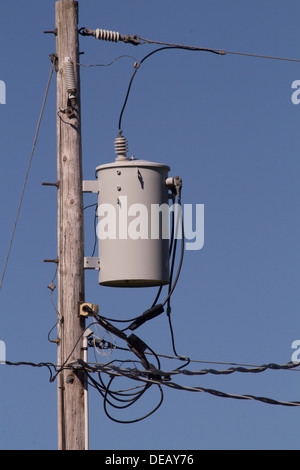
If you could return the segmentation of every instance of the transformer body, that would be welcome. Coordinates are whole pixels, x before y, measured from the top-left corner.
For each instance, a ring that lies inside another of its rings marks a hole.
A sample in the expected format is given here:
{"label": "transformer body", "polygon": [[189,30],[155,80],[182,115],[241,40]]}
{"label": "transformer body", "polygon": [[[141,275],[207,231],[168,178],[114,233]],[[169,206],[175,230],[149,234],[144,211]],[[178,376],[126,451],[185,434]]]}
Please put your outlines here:
{"label": "transformer body", "polygon": [[169,283],[169,194],[166,182],[170,168],[165,165],[132,158],[132,159],[117,160],[112,163],[102,165],[96,168],[99,192],[98,193],[98,221],[97,230],[100,267],[99,272],[99,284],[106,286],[125,287],[141,287],[160,286]]}

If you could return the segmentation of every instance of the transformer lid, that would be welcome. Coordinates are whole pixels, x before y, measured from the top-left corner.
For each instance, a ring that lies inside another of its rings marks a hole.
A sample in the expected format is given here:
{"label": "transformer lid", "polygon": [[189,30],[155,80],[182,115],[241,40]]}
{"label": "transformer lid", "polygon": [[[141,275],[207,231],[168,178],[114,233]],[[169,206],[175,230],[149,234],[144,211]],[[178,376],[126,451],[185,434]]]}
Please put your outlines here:
{"label": "transformer lid", "polygon": [[96,167],[96,172],[106,169],[114,168],[135,167],[161,168],[165,169],[170,172],[170,167],[164,164],[142,160],[137,159],[133,157],[129,158],[131,159],[121,160],[117,160],[113,162]]}

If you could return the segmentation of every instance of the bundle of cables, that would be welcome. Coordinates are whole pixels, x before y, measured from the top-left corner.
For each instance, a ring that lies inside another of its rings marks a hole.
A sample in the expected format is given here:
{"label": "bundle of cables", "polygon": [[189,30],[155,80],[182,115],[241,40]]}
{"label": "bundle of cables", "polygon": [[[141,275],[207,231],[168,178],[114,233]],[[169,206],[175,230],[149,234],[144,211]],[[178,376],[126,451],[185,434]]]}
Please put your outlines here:
{"label": "bundle of cables", "polygon": [[[184,361],[186,365],[189,361],[188,357],[178,355],[176,351],[173,331],[171,319],[171,298],[177,284],[180,274],[183,262],[184,252],[184,227],[181,209],[181,195],[182,182],[180,178],[176,176],[174,187],[172,191],[172,202],[174,203],[177,195],[178,206],[180,210],[178,211],[176,223],[174,211],[171,211],[171,233],[169,250],[170,268],[170,272],[167,296],[162,303],[158,303],[161,295],[163,286],[160,286],[156,296],[150,308],[146,310],[143,314],[129,319],[124,320],[110,318],[100,315],[94,311],[87,304],[83,308],[95,321],[99,325],[107,332],[126,342],[128,348],[116,347],[103,339],[97,340],[92,336],[89,340],[89,347],[95,347],[121,349],[132,352],[140,360],[114,360],[109,363],[117,362],[122,363],[126,362],[139,363],[146,371],[151,371],[149,378],[158,382],[162,380],[161,375],[155,375],[155,370],[160,370],[160,362],[158,356],[146,343],[133,333],[129,335],[125,333],[127,330],[134,331],[146,322],[151,320],[164,312],[165,306],[169,323],[174,354],[180,359]],[[142,417],[133,420],[125,421],[117,419],[111,416],[108,411],[109,406],[119,409],[127,408],[137,402],[153,384],[150,382],[136,388],[139,390],[131,389],[114,391],[110,388],[116,376],[111,376],[106,384],[103,379],[100,370],[98,374],[99,381],[96,381],[92,375],[87,372],[90,385],[99,391],[104,400],[104,410],[108,417],[114,421],[130,423],[142,420],[152,414],[159,408],[163,401],[163,393],[162,388],[159,383],[154,384],[158,387],[160,394],[159,402],[154,409]],[[181,252],[176,275],[174,277],[179,227],[181,222]],[[157,367],[150,363],[146,357],[146,349],[156,358]],[[129,323],[129,325],[122,329],[117,328],[110,322],[116,322]],[[163,381],[169,378],[164,376]]]}

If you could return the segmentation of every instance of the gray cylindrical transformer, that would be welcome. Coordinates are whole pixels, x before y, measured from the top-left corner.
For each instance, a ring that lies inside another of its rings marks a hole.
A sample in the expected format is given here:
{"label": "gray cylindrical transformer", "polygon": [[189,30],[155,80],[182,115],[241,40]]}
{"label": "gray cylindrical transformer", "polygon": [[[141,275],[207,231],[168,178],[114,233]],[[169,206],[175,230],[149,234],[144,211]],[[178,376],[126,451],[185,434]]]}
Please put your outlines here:
{"label": "gray cylindrical transformer", "polygon": [[130,158],[103,165],[96,168],[99,188],[98,203],[98,222],[97,229],[100,265],[99,278],[99,284],[108,286],[123,287],[144,287],[166,285],[169,281],[169,197],[166,182],[170,168],[166,165]]}

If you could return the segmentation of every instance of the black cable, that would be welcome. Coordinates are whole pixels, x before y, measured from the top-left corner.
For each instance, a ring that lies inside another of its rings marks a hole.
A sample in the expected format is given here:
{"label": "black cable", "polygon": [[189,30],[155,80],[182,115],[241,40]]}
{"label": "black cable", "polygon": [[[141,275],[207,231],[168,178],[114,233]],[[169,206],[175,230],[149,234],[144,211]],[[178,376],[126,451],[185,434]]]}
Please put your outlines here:
{"label": "black cable", "polygon": [[97,244],[97,232],[96,227],[97,213],[98,203],[95,203],[88,205],[83,208],[84,211],[89,208],[94,207],[95,207],[94,224],[94,244],[92,253],[91,257],[93,257],[95,253]]}
{"label": "black cable", "polygon": [[[261,401],[268,404],[273,404],[287,406],[300,406],[300,402],[298,401],[288,402],[284,401],[280,401],[265,397],[260,397],[252,395],[241,395],[225,393],[217,390],[212,389],[208,389],[201,387],[190,387],[182,386],[173,382],[167,381],[169,382],[158,382],[169,387],[180,390],[198,392],[204,392],[212,394],[216,396],[227,398],[231,398],[247,400],[254,400]],[[125,370],[125,375],[147,383],[157,383],[157,381],[155,380],[143,378],[141,376],[137,378],[135,370],[133,375],[127,375],[128,370]],[[282,368],[282,366],[276,365],[276,368]],[[266,366],[262,367],[261,372],[263,371]],[[288,367],[292,367],[292,365],[287,365]],[[246,372],[254,372],[249,370]],[[284,369],[287,366],[283,366]],[[185,371],[180,371],[183,373]]]}
{"label": "black cable", "polygon": [[163,285],[161,285],[158,290],[157,294],[152,304],[151,308],[153,308],[157,303],[162,291],[163,287]]}
{"label": "black cable", "polygon": [[[174,281],[172,287],[169,288],[169,291],[167,296],[162,305],[163,306],[168,302],[177,284],[180,274],[183,262],[184,254],[184,226],[182,214],[182,213],[180,209],[181,225],[181,239],[182,237],[181,244],[181,252],[180,257],[179,264],[176,276]],[[174,243],[174,246],[177,242],[177,236]],[[181,204],[181,203],[179,203],[179,206],[181,210]],[[174,248],[175,250],[175,245]]]}
{"label": "black cable", "polygon": [[[175,235],[175,231],[174,212],[172,209],[171,214],[171,237],[169,249],[169,259],[173,258],[170,279],[170,283],[173,275],[174,265],[174,260],[176,253],[176,249],[177,241]],[[125,323],[133,322],[139,318],[139,314],[133,318],[129,319],[117,319],[109,317],[101,316],[104,320],[116,322]],[[157,294],[151,306],[151,308],[155,307],[162,291],[163,286],[160,286],[158,290]],[[183,260],[183,253],[181,257],[180,267],[179,271],[176,277],[177,277],[176,284],[178,279]],[[174,290],[176,283],[172,289],[171,293],[170,295],[171,287],[169,285],[169,291],[168,300]],[[126,327],[121,331],[125,331],[130,327]],[[182,229],[183,233],[184,238],[184,229]],[[172,248],[173,250],[173,257],[172,254]],[[173,200],[174,203],[174,197]],[[175,238],[175,243],[174,241]]]}
{"label": "black cable", "polygon": [[128,100],[129,95],[133,80],[137,72],[137,70],[136,68],[131,78],[126,95],[123,106],[121,110],[120,116],[119,118],[119,122],[118,126],[120,132],[121,129],[121,126],[123,114]]}
{"label": "black cable", "polygon": [[[169,249],[169,261],[171,258],[172,250],[175,236],[174,238],[174,232],[175,228],[174,221],[174,212],[172,209],[171,214],[171,237]],[[163,288],[163,286],[160,286],[158,290],[157,294],[151,306],[152,309],[157,303]],[[174,205],[174,195],[172,200],[173,202]]]}
{"label": "black cable", "polygon": [[50,376],[49,382],[53,382],[55,378],[55,374],[54,376],[51,368],[53,368],[56,373],[57,371],[57,365],[56,367],[53,363],[47,362],[36,363],[21,361],[23,362],[15,362],[5,361],[5,364],[11,366],[30,366],[36,368],[40,368],[45,367],[49,370]]}
{"label": "black cable", "polygon": [[173,45],[171,46],[167,46],[161,47],[151,52],[142,58],[142,59],[139,64],[135,64],[135,69],[130,80],[125,99],[121,111],[119,118],[119,125],[118,123],[119,132],[122,128],[122,119],[125,108],[126,107],[131,88],[133,81],[138,69],[148,58],[157,53],[164,50],[175,49],[179,49],[192,51],[199,52],[208,52],[219,55],[222,55],[222,52],[216,50],[204,48],[199,48],[187,46]]}
{"label": "black cable", "polygon": [[[108,406],[117,409],[122,410],[130,407],[134,405],[145,393],[152,385],[151,383],[147,383],[143,386],[141,390],[133,393],[129,393],[121,391],[111,390],[111,386],[116,376],[112,375],[111,374],[107,386],[104,382],[101,376],[101,372],[98,372],[99,382],[98,382],[92,377],[90,373],[86,371],[86,373],[90,381],[92,386],[99,392],[103,399],[103,404],[105,413],[109,419],[116,422],[125,424],[129,424],[133,423],[138,422],[145,419],[156,411],[161,405],[163,401],[163,392],[160,384],[157,384],[159,389],[161,393],[161,397],[159,402],[157,406],[145,415],[136,419],[127,420],[123,420],[112,417],[108,410]],[[114,401],[120,403],[122,404],[113,403]]]}
{"label": "black cable", "polygon": [[[146,371],[123,369],[112,367],[108,370],[99,364],[98,368],[94,366],[94,371],[101,369],[102,371],[107,373],[110,375],[111,379],[114,378],[113,372],[115,372],[115,376],[121,376],[133,379],[148,384],[155,384],[159,386],[163,385],[178,390],[196,392],[204,392],[216,396],[224,398],[230,398],[242,400],[254,400],[273,405],[279,405],[291,407],[300,406],[300,401],[281,401],[266,397],[251,395],[245,395],[226,393],[218,390],[201,387],[196,386],[196,387],[183,386],[179,384],[172,382],[169,380],[165,380],[157,379],[158,375],[167,376],[173,373],[185,373],[188,371],[180,371],[176,370],[171,372],[171,373],[159,371],[155,371],[156,378],[145,377],[145,375],[149,375],[152,371]],[[290,363],[282,366],[274,364],[261,366],[260,372],[269,368],[282,369],[296,367],[299,365]],[[194,375],[195,373],[189,370],[189,375]],[[246,372],[254,372],[253,370],[249,370]],[[113,419],[118,422],[122,422],[121,421]],[[133,420],[129,422],[134,422],[137,420]],[[224,373],[228,371],[220,371]],[[202,372],[201,370],[196,373],[198,373]],[[150,414],[151,414],[155,411],[153,410]],[[148,414],[144,417],[150,416]],[[203,371],[205,374],[207,371]]]}
{"label": "black cable", "polygon": [[[175,356],[182,358],[178,354],[176,350],[175,341],[172,323],[171,316],[171,307],[170,303],[171,299],[172,282],[174,270],[176,254],[177,243],[178,235],[178,218],[177,220],[176,233],[175,237],[173,254],[172,258],[170,274],[170,278],[168,295],[167,300],[167,309],[166,311],[168,319],[169,326],[171,337],[172,346]],[[182,222],[182,245],[181,258],[178,271],[177,278],[178,280],[179,275],[182,265],[183,260],[184,242],[184,227]],[[187,363],[180,367],[184,367],[191,361],[186,357]],[[180,215],[177,216],[182,218],[181,205],[180,203]],[[175,212],[172,211],[173,217]],[[175,285],[173,289],[174,291]]]}
{"label": "black cable", "polygon": [[91,207],[97,206],[98,204],[99,203],[95,203],[91,204],[87,206],[86,206],[82,209],[85,210]]}
{"label": "black cable", "polygon": [[[149,311],[144,312],[142,315],[129,320],[119,320],[97,315],[93,310],[88,307],[85,307],[87,310],[96,320],[102,327],[107,328],[110,332],[126,339],[125,331],[129,329],[133,330],[146,321],[153,318],[163,312],[163,306],[168,302],[167,313],[173,350],[174,354],[181,360],[187,361],[177,369],[185,367],[190,361],[188,357],[178,355],[175,345],[174,333],[173,330],[170,313],[171,313],[170,300],[172,294],[176,286],[180,273],[183,262],[184,248],[184,228],[181,204],[181,179],[180,181],[180,187],[177,191],[177,197],[178,197],[180,212],[179,210],[176,226],[176,234],[175,231],[174,212],[172,209],[172,223],[171,238],[169,250],[169,258],[172,258],[171,265],[168,295],[164,302],[164,304],[156,305],[159,296],[161,292],[160,288],[157,295]],[[179,265],[174,283],[172,284],[175,263],[178,233],[179,218],[181,220],[182,240],[181,253]],[[128,326],[121,330],[108,323],[109,321],[124,322],[133,322]],[[147,345],[144,346],[153,354],[156,359],[159,369],[160,367],[160,362],[158,357],[154,351]],[[144,355],[144,359],[146,362],[146,358]]]}
{"label": "black cable", "polygon": [[[203,369],[194,371],[190,370],[180,370],[177,368],[170,371],[163,371],[159,369],[155,369],[155,375],[160,377],[176,375],[200,376],[209,374],[218,375],[229,375],[237,372],[240,373],[249,373],[255,374],[264,372],[270,370],[286,370],[284,371],[296,369],[300,365],[293,362],[281,365],[272,363],[248,368],[246,367],[234,367],[227,369],[223,370],[207,369]],[[125,369],[112,365],[107,368],[107,365],[98,364],[93,367],[94,372],[99,371],[109,373],[115,372],[120,375],[133,374],[136,376],[142,376],[154,374],[152,370]]]}
{"label": "black cable", "polygon": [[[143,417],[133,420],[126,421],[118,420],[110,415],[108,411],[108,405],[115,408],[120,409],[128,408],[137,402],[145,392],[149,389],[151,384],[146,384],[143,389],[133,394],[132,393],[130,399],[126,393],[126,399],[121,392],[114,392],[109,389],[115,376],[111,376],[108,385],[104,385],[100,372],[98,373],[100,384],[97,382],[89,375],[89,377],[94,386],[102,396],[104,401],[103,402],[104,409],[107,416],[114,421],[125,423],[131,423],[139,421],[146,418],[151,414],[155,412],[162,403],[163,399],[163,392],[160,386],[159,387],[161,394],[161,398],[157,406],[153,410]],[[119,330],[93,311],[90,307],[86,306],[85,308],[104,329],[116,335],[120,338],[126,341],[131,351],[141,359],[141,363],[144,368],[153,371],[150,373],[155,374],[155,369],[147,360],[143,352],[147,349],[153,354],[156,359],[159,370],[160,368],[160,360],[154,351],[145,343],[133,334],[128,337],[123,331]],[[111,400],[114,400],[121,404],[116,404]],[[86,368],[85,373],[87,374]]]}
{"label": "black cable", "polygon": [[97,244],[97,214],[98,204],[96,204],[95,212],[94,217],[94,244],[93,251],[91,256],[93,257],[95,253]]}
{"label": "black cable", "polygon": [[[105,386],[103,382],[102,382],[104,389],[104,400],[112,407],[118,409],[124,409],[129,407],[136,403],[140,398],[146,391],[146,390],[150,388],[151,384],[146,384],[141,391],[133,393],[134,397],[135,398],[129,399],[122,399],[116,396],[116,395],[120,395],[125,396],[120,392],[114,392],[110,390],[110,387],[115,377],[111,377],[108,384]],[[108,395],[116,401],[124,403],[126,403],[122,405],[118,405],[107,398],[107,394]],[[128,396],[128,394],[125,395]]]}
{"label": "black cable", "polygon": [[154,356],[157,362],[159,369],[160,367],[160,362],[158,357],[156,353],[150,348],[148,344],[145,343],[136,336],[132,334],[128,337],[124,332],[127,328],[123,330],[120,330],[111,324],[103,317],[96,313],[88,306],[83,306],[84,310],[90,313],[99,324],[103,328],[109,332],[113,334],[126,341],[130,349],[149,366],[149,364],[143,352],[148,349]]}
{"label": "black cable", "polygon": [[[147,418],[151,415],[156,412],[163,402],[164,397],[162,387],[158,384],[157,384],[160,391],[161,397],[159,403],[148,413],[139,418],[128,420],[122,420],[114,418],[113,416],[109,414],[107,407],[108,400],[106,399],[107,391],[104,400],[103,404],[105,413],[108,417],[111,420],[118,423],[123,424],[131,424],[142,421],[143,420]],[[150,388],[150,386],[143,390],[143,394],[144,393]],[[114,378],[111,378],[110,383],[110,385],[113,379]]]}

